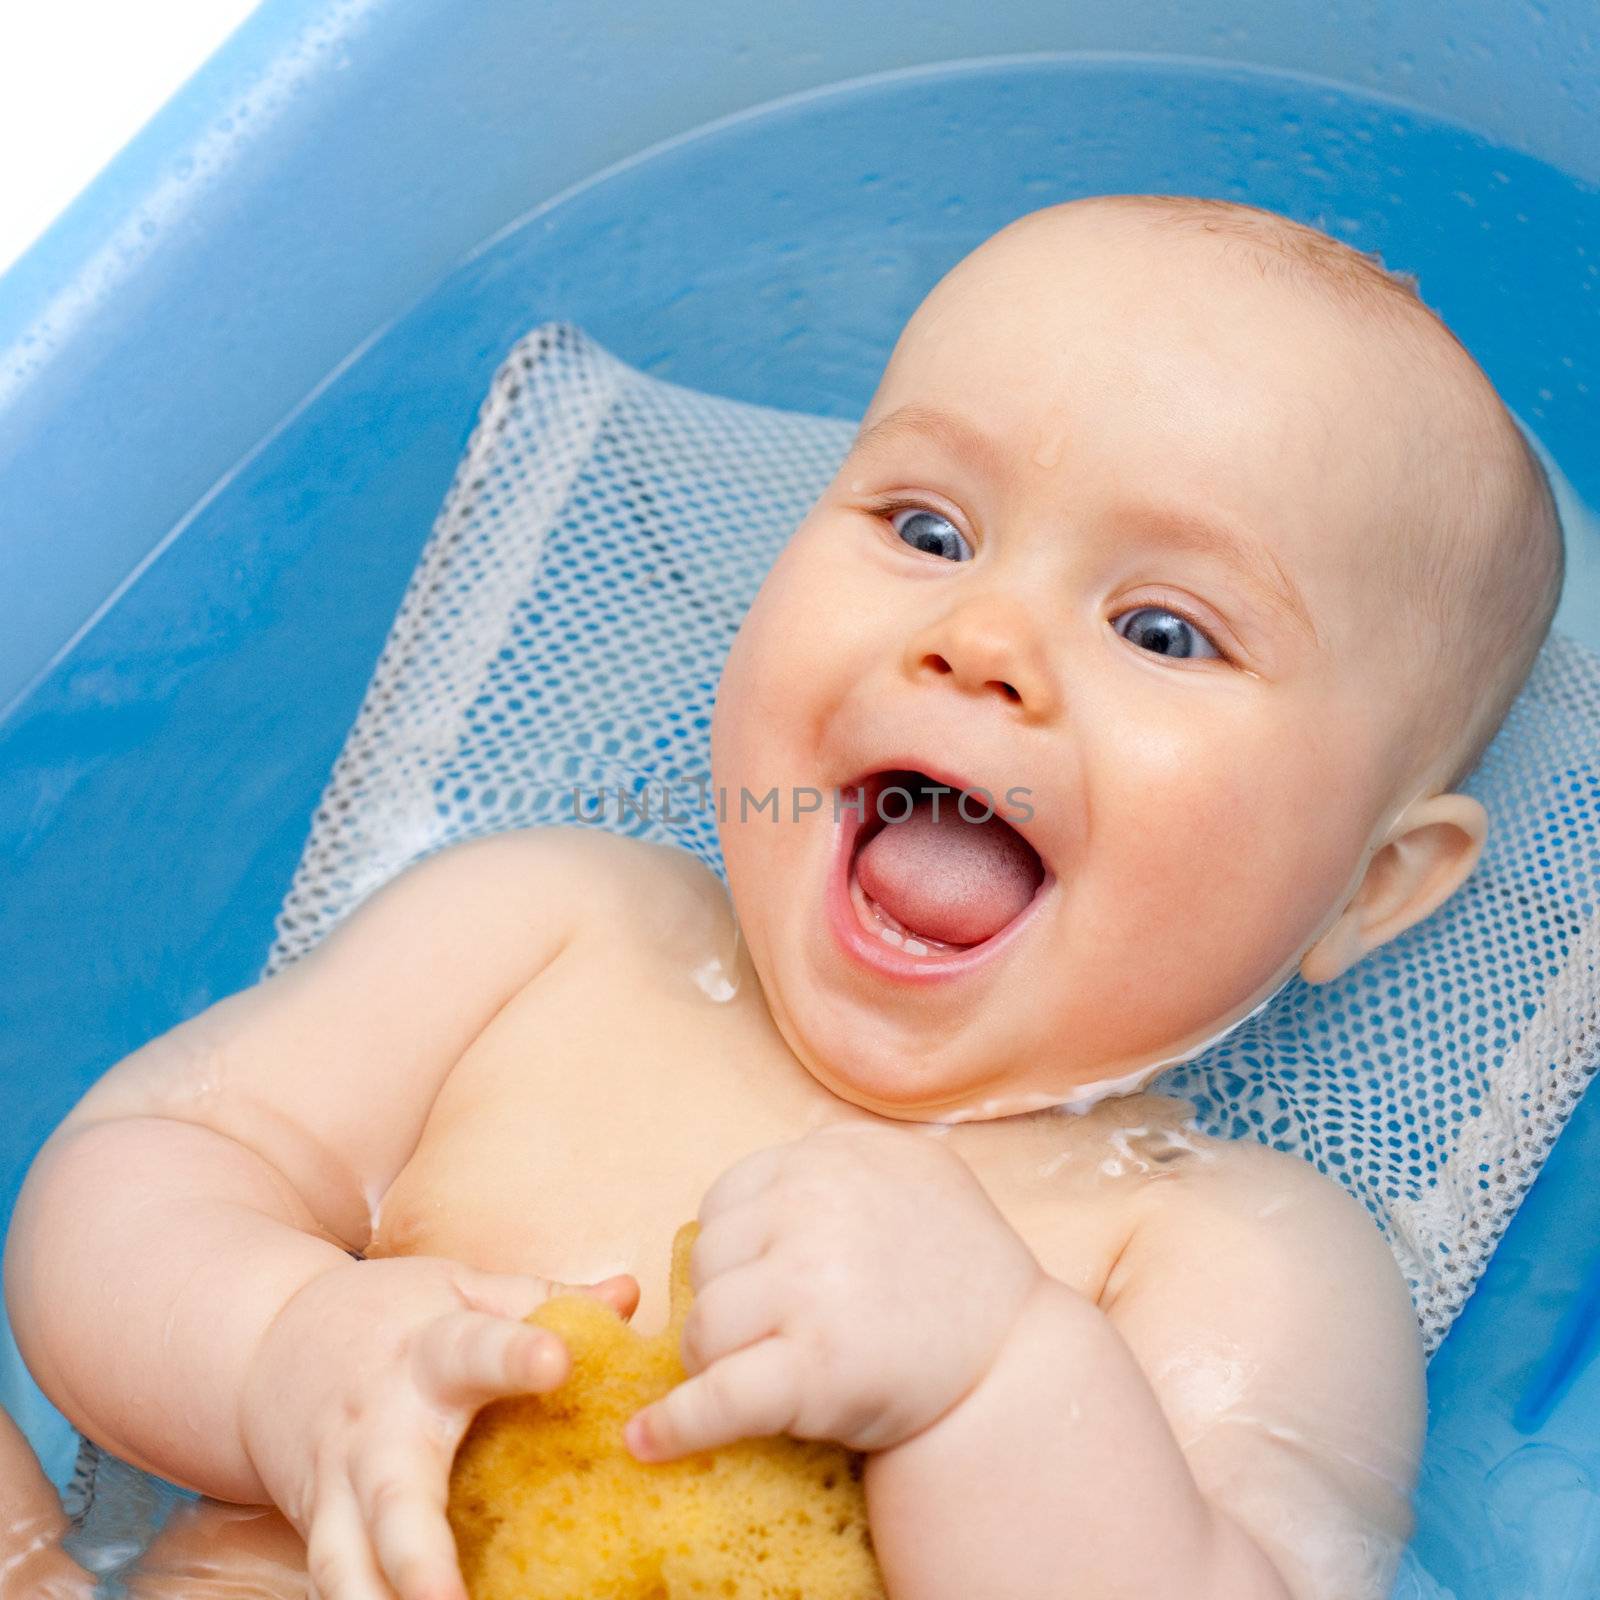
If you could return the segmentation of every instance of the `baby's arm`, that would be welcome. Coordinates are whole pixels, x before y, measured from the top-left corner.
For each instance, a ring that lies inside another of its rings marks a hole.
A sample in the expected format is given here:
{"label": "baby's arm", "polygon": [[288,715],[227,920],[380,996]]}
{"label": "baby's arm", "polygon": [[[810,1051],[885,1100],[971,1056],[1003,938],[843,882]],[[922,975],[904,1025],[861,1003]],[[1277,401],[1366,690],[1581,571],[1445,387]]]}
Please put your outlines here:
{"label": "baby's arm", "polygon": [[1223,1163],[1151,1187],[1152,1205],[1117,1262],[1100,1307],[1046,1278],[985,1379],[960,1405],[922,1433],[868,1461],[867,1484],[875,1543],[894,1600],[966,1600],[978,1592],[1041,1600],[1383,1600],[1410,1526],[1410,1503],[1425,1416],[1421,1347],[1405,1286],[1379,1234],[1358,1204],[1301,1161],[1241,1145]]}
{"label": "baby's arm", "polygon": [[[376,894],[293,969],[218,1003],[127,1057],[89,1091],[37,1156],[18,1202],[5,1259],[6,1300],[21,1351],[46,1393],[83,1431],[125,1459],[217,1498],[254,1503],[282,1496],[246,1443],[240,1400],[266,1349],[293,1368],[292,1330],[312,1362],[361,1367],[362,1351],[308,1350],[326,1327],[355,1324],[374,1295],[410,1295],[419,1307],[455,1311],[500,1295],[516,1318],[539,1302],[531,1279],[520,1310],[510,1305],[522,1282],[440,1261],[351,1261],[370,1242],[372,1210],[416,1146],[431,1106],[452,1067],[498,1010],[559,953],[576,919],[596,853],[623,843],[561,829],[501,835],[450,849],[409,870]],[[472,1359],[484,1375],[529,1352],[466,1338],[461,1327],[425,1366],[428,1373]],[[331,1380],[327,1371],[303,1370],[296,1388],[306,1393]]]}

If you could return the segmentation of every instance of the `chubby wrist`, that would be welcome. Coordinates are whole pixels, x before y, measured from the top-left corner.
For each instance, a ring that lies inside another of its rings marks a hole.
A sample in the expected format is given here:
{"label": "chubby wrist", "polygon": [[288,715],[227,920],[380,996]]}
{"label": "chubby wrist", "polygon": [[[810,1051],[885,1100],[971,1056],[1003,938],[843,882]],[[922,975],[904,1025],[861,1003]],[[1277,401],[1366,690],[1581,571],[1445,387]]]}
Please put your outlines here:
{"label": "chubby wrist", "polygon": [[1106,1331],[1103,1315],[1087,1297],[1041,1270],[1027,1290],[982,1376],[965,1395],[913,1438],[920,1442],[940,1433],[965,1433],[973,1418],[995,1408],[1010,1409],[1019,1387],[1036,1393],[1045,1404],[1051,1383],[1058,1385],[1066,1372],[1077,1382],[1089,1352]]}
{"label": "chubby wrist", "polygon": [[1003,1389],[1009,1391],[1019,1374],[1025,1374],[1034,1382],[1043,1383],[1048,1373],[1081,1372],[1081,1357],[1105,1335],[1107,1325],[1098,1307],[1083,1294],[1041,1270],[1022,1302],[984,1377],[962,1401],[961,1406],[981,1406]]}

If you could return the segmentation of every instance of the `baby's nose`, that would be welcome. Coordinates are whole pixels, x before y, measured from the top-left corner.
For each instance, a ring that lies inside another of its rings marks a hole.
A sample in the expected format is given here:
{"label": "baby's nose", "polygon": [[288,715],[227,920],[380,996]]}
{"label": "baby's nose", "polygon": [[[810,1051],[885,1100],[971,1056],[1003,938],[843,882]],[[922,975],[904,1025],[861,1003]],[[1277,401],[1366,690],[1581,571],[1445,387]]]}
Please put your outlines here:
{"label": "baby's nose", "polygon": [[1014,598],[994,595],[967,597],[909,638],[904,663],[911,678],[946,677],[963,690],[980,694],[993,694],[1019,707],[1026,720],[1042,720],[1054,714],[1059,697],[1038,625],[1026,607]]}

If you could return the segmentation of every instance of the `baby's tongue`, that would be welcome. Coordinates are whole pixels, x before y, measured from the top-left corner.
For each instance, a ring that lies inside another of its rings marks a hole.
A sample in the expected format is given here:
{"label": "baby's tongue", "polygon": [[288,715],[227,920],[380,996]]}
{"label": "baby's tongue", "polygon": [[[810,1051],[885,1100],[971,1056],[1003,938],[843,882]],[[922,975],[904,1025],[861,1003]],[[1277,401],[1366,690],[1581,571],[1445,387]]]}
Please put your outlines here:
{"label": "baby's tongue", "polygon": [[861,849],[856,860],[857,879],[867,894],[911,933],[948,943],[970,945],[991,937],[1023,910],[1041,879],[1037,855],[1019,834],[998,818],[972,823],[961,817],[952,796],[942,796],[937,821],[929,802],[921,799],[905,821],[885,824]]}

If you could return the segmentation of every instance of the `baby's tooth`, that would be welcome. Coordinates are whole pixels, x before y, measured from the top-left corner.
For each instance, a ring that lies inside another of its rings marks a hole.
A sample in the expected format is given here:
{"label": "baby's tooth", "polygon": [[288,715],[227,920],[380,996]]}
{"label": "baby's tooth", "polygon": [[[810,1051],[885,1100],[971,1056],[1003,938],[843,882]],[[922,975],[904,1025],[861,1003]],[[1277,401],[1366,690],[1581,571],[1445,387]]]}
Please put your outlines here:
{"label": "baby's tooth", "polygon": [[881,938],[892,945],[899,947],[902,943],[902,935],[893,929],[886,926],[878,930]]}
{"label": "baby's tooth", "polygon": [[905,939],[903,946],[905,953],[915,956],[922,956],[928,954],[928,946],[916,939]]}

